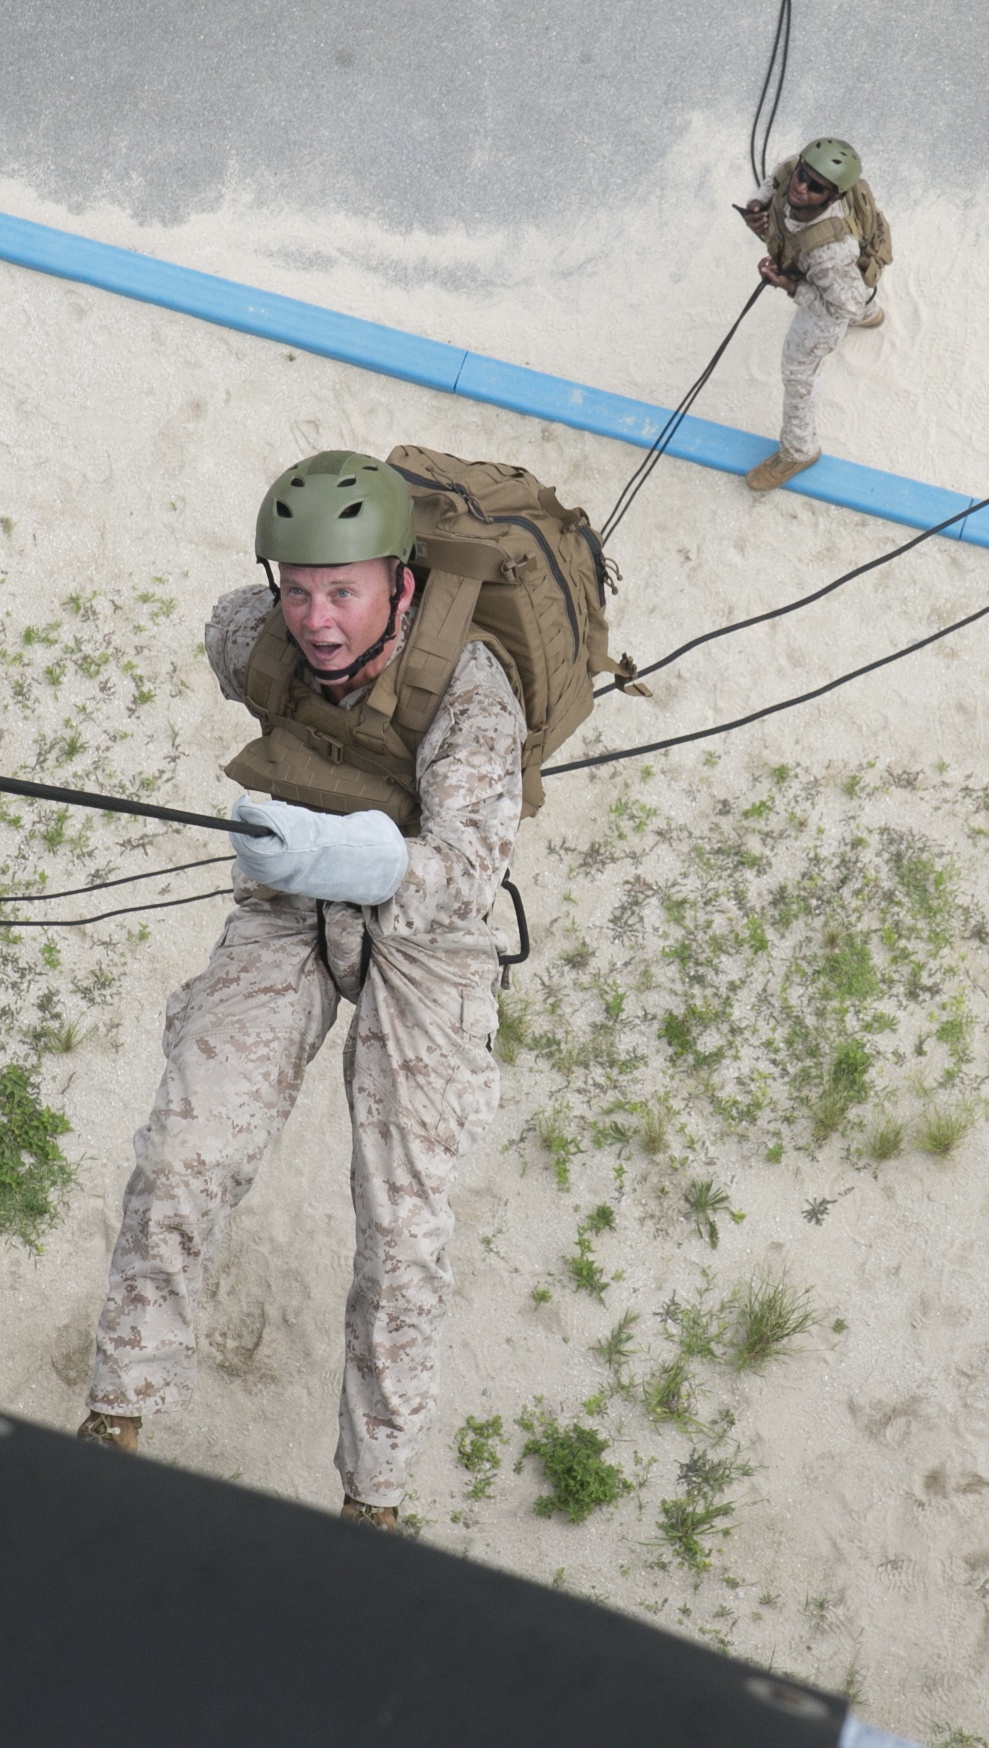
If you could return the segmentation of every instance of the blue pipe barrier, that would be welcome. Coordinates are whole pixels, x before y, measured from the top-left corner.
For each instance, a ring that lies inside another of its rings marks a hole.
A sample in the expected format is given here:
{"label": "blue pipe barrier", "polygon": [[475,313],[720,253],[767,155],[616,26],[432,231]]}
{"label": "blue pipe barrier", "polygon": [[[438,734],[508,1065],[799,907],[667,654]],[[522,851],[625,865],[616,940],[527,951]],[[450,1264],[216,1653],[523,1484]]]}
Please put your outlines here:
{"label": "blue pipe barrier", "polygon": [[[0,214],[0,258],[11,264],[90,285],[344,363],[648,449],[670,416],[668,409],[471,352],[464,349],[8,215]],[[963,494],[825,455],[783,490],[919,529],[930,527],[979,501]],[[742,475],[776,449],[775,442],[751,433],[690,416],[685,417],[667,451],[671,457]],[[989,547],[989,510],[957,523],[944,537]]]}

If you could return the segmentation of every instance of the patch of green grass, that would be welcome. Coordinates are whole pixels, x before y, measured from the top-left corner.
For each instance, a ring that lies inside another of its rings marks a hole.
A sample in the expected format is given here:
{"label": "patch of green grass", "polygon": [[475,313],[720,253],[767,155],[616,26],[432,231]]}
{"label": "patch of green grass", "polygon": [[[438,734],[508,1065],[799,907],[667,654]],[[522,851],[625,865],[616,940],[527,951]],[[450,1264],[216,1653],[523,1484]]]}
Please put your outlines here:
{"label": "patch of green grass", "polygon": [[549,1517],[559,1511],[572,1523],[581,1523],[594,1511],[632,1492],[632,1484],[624,1475],[619,1465],[603,1462],[603,1454],[609,1447],[609,1440],[602,1434],[577,1422],[565,1427],[538,1406],[535,1410],[524,1408],[517,1423],[528,1435],[517,1468],[527,1456],[535,1457],[541,1464],[552,1491],[536,1500],[534,1509],[538,1515]]}
{"label": "patch of green grass", "polygon": [[604,1230],[613,1228],[615,1223],[614,1211],[608,1204],[601,1204],[579,1224],[577,1231],[577,1248],[575,1254],[565,1259],[567,1271],[576,1290],[585,1291],[603,1303],[608,1283],[604,1273],[594,1255],[590,1236]]}
{"label": "patch of green grass", "polygon": [[501,1061],[510,1066],[516,1063],[520,1051],[531,1045],[531,1030],[529,1021],[530,1005],[525,999],[498,991],[498,1029],[495,1036],[495,1052]]}
{"label": "patch of green grass", "polygon": [[708,1571],[711,1564],[711,1543],[716,1539],[727,1537],[731,1533],[734,1504],[710,1497],[688,1494],[660,1501],[660,1516],[656,1524],[662,1538],[679,1564],[698,1574]]}
{"label": "patch of green grass", "polygon": [[720,1016],[712,1006],[689,1002],[680,1013],[668,1010],[661,1023],[658,1036],[669,1045],[674,1060],[696,1071],[717,1066],[725,1057],[725,1046],[719,1043],[709,1050],[702,1050],[699,1043],[700,1035],[714,1028]]}
{"label": "patch of green grass", "polygon": [[794,1342],[818,1321],[807,1289],[796,1289],[784,1274],[775,1278],[762,1274],[754,1277],[732,1295],[733,1323],[729,1334],[726,1357],[734,1370],[761,1370],[768,1361],[792,1351]]}
{"label": "patch of green grass", "polygon": [[553,1296],[551,1289],[543,1285],[538,1285],[532,1288],[531,1295],[533,1302],[537,1305],[539,1305],[551,1302]]}
{"label": "patch of green grass", "polygon": [[[175,597],[162,595],[149,591],[140,591],[137,596],[138,601],[151,607],[151,621],[159,624],[162,620],[172,616],[177,605]],[[154,578],[155,582],[164,582],[165,578]]]}
{"label": "patch of green grass", "polygon": [[859,1038],[851,1037],[842,1041],[834,1051],[823,1089],[811,1108],[813,1138],[817,1142],[824,1141],[839,1128],[853,1105],[865,1102],[869,1095],[868,1076],[873,1056]]}
{"label": "patch of green grass", "polygon": [[730,1208],[730,1199],[727,1191],[716,1185],[713,1179],[691,1180],[683,1194],[684,1206],[693,1219],[698,1236],[707,1240],[711,1248],[717,1248],[721,1239],[714,1215],[727,1210],[732,1220],[737,1224],[745,1218],[744,1214]]}
{"label": "patch of green grass", "polygon": [[854,1653],[846,1668],[839,1690],[851,1706],[861,1706],[865,1701],[865,1692],[863,1675],[859,1662],[858,1653]]}
{"label": "patch of green grass", "polygon": [[678,1482],[687,1492],[696,1496],[720,1494],[740,1479],[751,1477],[755,1473],[753,1465],[741,1459],[737,1445],[731,1455],[718,1457],[703,1448],[692,1448],[688,1457],[678,1465]]}
{"label": "patch of green grass", "polygon": [[626,1365],[636,1351],[632,1332],[638,1320],[638,1315],[630,1310],[626,1310],[612,1329],[609,1334],[593,1345],[592,1351],[598,1354],[613,1371],[618,1372]]}
{"label": "patch of green grass", "polygon": [[22,641],[25,646],[40,645],[50,647],[56,645],[59,641],[60,622],[52,621],[42,627],[26,626],[22,634]]}
{"label": "patch of green grass", "polygon": [[49,1054],[68,1055],[82,1046],[93,1034],[96,1026],[84,1024],[81,1020],[69,1020],[61,1019],[43,1027],[39,1039],[40,1047]]}
{"label": "patch of green grass", "polygon": [[971,1130],[975,1121],[975,1112],[967,1102],[952,1105],[934,1105],[924,1111],[916,1126],[916,1141],[920,1151],[936,1157],[948,1157]]}
{"label": "patch of green grass", "polygon": [[644,1105],[641,1110],[638,1133],[639,1144],[645,1153],[651,1157],[656,1157],[667,1149],[670,1114],[668,1101],[663,1097],[656,1097]]}
{"label": "patch of green grass", "polygon": [[59,1202],[75,1178],[75,1171],[63,1155],[56,1138],[69,1132],[71,1127],[64,1113],[39,1104],[37,1081],[21,1066],[9,1065],[0,1072],[0,1235],[18,1240],[33,1252],[41,1252],[41,1236],[51,1228],[57,1219]]}
{"label": "patch of green grass", "polygon": [[878,1164],[902,1154],[907,1134],[907,1126],[905,1122],[893,1115],[883,1115],[878,1117],[867,1134],[865,1150],[869,1158]]}
{"label": "patch of green grass", "polygon": [[934,1725],[934,1734],[931,1741],[931,1748],[989,1748],[989,1744],[985,1737],[967,1731],[958,1726],[952,1727],[942,1724]]}
{"label": "patch of green grass", "polygon": [[640,1385],[642,1405],[646,1416],[653,1425],[673,1424],[681,1431],[693,1431],[698,1425],[694,1411],[696,1400],[695,1389],[687,1357],[679,1352],[672,1359],[645,1378]]}
{"label": "patch of green grass", "polygon": [[556,1105],[550,1113],[538,1113],[535,1118],[536,1132],[543,1147],[550,1155],[557,1188],[563,1193],[571,1188],[571,1161],[584,1151],[580,1142],[566,1130],[565,1122],[569,1112],[565,1105]]}
{"label": "patch of green grass", "polygon": [[732,1323],[732,1307],[730,1302],[711,1300],[713,1282],[709,1271],[704,1271],[703,1284],[695,1301],[681,1301],[675,1293],[663,1308],[663,1318],[671,1327],[666,1334],[676,1342],[680,1354],[686,1359],[719,1359],[723,1357],[724,1345]]}
{"label": "patch of green grass", "polygon": [[456,1434],[455,1445],[458,1462],[473,1477],[466,1496],[472,1500],[479,1500],[490,1497],[495,1475],[502,1464],[498,1446],[507,1443],[500,1414],[484,1420],[469,1415]]}

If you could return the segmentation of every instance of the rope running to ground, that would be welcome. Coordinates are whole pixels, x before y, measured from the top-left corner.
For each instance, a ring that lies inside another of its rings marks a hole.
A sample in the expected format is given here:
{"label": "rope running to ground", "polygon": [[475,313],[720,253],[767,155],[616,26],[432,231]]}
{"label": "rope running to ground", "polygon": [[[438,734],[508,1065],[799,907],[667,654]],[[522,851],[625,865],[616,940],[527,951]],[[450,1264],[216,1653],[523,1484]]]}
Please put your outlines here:
{"label": "rope running to ground", "polygon": [[542,777],[553,776],[651,753],[729,732],[793,707],[816,699],[864,675],[904,658],[977,621],[989,614],[989,606],[985,606],[962,619],[904,648],[873,661],[805,693],[757,710],[737,719],[663,740],[594,756],[542,769]]}
{"label": "rope running to ground", "polygon": [[[636,671],[636,678],[643,678],[668,666],[697,647],[791,613],[821,599],[850,581],[882,566],[912,549],[961,520],[989,506],[988,497],[954,514],[937,525],[923,531],[891,551],[848,572],[818,589],[781,606],[696,636],[653,663]],[[614,681],[595,689],[594,697],[598,698],[618,689],[618,683]],[[916,646],[909,646],[905,653]]]}
{"label": "rope running to ground", "polygon": [[602,526],[600,537],[603,546],[610,539],[672,440],[701,390],[706,384],[745,317],[766,288],[768,282],[763,280],[749,297],[736,320],[704,370],[669,417],[644,458],[623,488],[612,510]]}

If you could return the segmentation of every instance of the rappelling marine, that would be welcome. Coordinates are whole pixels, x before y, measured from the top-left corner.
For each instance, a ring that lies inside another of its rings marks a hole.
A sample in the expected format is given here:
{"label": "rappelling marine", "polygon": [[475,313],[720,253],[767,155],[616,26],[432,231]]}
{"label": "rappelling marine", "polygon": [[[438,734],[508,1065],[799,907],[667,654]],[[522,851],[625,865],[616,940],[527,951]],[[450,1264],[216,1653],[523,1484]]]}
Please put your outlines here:
{"label": "rappelling marine", "polygon": [[522,818],[541,805],[540,763],[592,710],[592,675],[606,670],[630,690],[634,664],[609,658],[604,614],[605,560],[583,510],[567,510],[525,470],[400,448],[385,462],[357,452],[322,452],[285,471],[267,493],[258,516],[256,552],[269,581],[222,597],[205,632],[208,657],[225,697],[247,704],[261,732],[226,768],[239,785],[273,799],[239,799],[232,814],[271,835],[233,834],[235,904],[206,969],[174,993],[167,1006],[164,1074],[149,1122],[140,1131],[97,1337],[97,1358],[82,1437],[134,1450],[144,1414],[184,1406],[194,1386],[196,1306],[231,1212],[250,1188],[265,1149],[284,1127],[310,1063],[346,1001],[355,1004],[342,1062],[352,1121],[351,1176],[357,1243],[345,1319],[345,1361],[335,1461],[344,1487],[344,1516],[394,1529],[409,1470],[434,1410],[439,1335],[453,1280],[446,1251],[453,1225],[449,1196],[459,1160],[496,1111],[499,942],[490,919]]}

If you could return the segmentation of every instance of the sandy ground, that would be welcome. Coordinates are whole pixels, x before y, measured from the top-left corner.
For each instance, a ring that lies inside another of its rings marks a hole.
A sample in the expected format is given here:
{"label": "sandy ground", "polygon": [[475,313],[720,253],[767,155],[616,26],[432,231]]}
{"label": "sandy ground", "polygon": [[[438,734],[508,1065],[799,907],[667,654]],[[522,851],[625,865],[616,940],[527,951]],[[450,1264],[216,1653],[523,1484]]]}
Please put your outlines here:
{"label": "sandy ground", "polygon": [[[981,625],[845,691],[732,737],[595,775],[557,779],[515,857],[535,945],[515,989],[528,1006],[528,1042],[505,1068],[498,1124],[461,1173],[443,1400],[408,1506],[437,1544],[603,1599],[767,1664],[852,1691],[864,1716],[909,1735],[986,1730],[987,1307],[983,1255],[987,936],[980,919],[986,790],[983,673],[989,633]],[[638,457],[619,446],[390,382],[5,266],[0,558],[6,680],[0,756],[5,770],[222,811],[233,797],[221,767],[246,737],[242,713],[218,698],[201,652],[202,623],[217,594],[253,579],[250,544],[256,506],[270,478],[297,453],[348,442],[382,452],[398,440],[522,462],[600,520]],[[750,190],[727,182],[711,135],[684,146],[684,186],[615,216],[607,234],[500,238],[366,236],[330,217],[257,215],[245,190],[188,227],[144,233],[110,209],[69,215],[6,183],[0,207],[667,403],[695,376],[746,295],[755,246],[704,215]],[[6,958],[9,1054],[29,1058],[39,1029],[79,1021],[81,1042],[40,1059],[46,1095],[69,1113],[78,1180],[40,1257],[0,1250],[5,1307],[0,1403],[59,1428],[77,1423],[133,1130],[144,1117],[159,1074],[163,996],[202,962],[224,911],[221,896],[194,906],[74,931],[29,934]],[[288,1128],[234,1226],[203,1316],[200,1388],[192,1411],[149,1428],[149,1454],[333,1508],[340,1321],[352,1250],[339,1036],[326,1044]],[[829,373],[820,429],[830,451],[975,493],[985,490],[984,376],[970,366],[988,264],[984,214],[889,203],[899,257],[882,334],[853,336]],[[615,645],[650,659],[695,632],[786,599],[899,542],[893,527],[783,495],[755,502],[737,480],[667,461],[621,529]],[[986,597],[986,555],[940,540],[802,614],[691,656],[659,678],[651,703],[608,699],[573,750],[662,738],[797,692],[956,618]],[[640,1387],[675,1350],[677,1304],[721,1301],[766,1271],[807,1289],[815,1320],[794,1351],[754,1372],[698,1361],[696,1419],[735,1423],[717,1448],[754,1469],[733,1484],[734,1527],[702,1574],[679,1566],[656,1526],[701,1435],[648,1420]],[[44,868],[53,887],[224,852],[222,838],[22,807],[0,827],[0,876],[9,886]],[[515,1419],[540,1396],[548,1413],[600,1426],[636,1490],[580,1527],[532,1513],[542,1483]],[[793,1012],[868,1038],[869,1086],[830,1138],[815,1142],[797,1054],[785,1040]],[[778,411],[777,357],[787,309],[766,299],[698,412],[771,433]],[[889,970],[894,913],[905,918],[916,975],[885,1000],[821,1009],[829,954],[853,937]],[[499,1414],[509,1439],[490,1499],[472,1502],[453,1446],[465,1417]],[[617,1222],[593,1246],[607,1281],[603,1302],[575,1290],[566,1266],[581,1219],[606,1202]],[[710,1178],[729,1192],[716,1250],[687,1214],[684,1188]],[[947,1158],[922,1152],[918,1127],[931,1106],[965,1112],[971,1126]],[[630,1310],[635,1352],[617,1381],[592,1348]],[[577,1145],[562,1194],[537,1125],[551,1113]],[[868,1136],[890,1112],[910,1125],[902,1153],[878,1164]],[[660,1099],[668,1138],[652,1156],[637,1137],[643,1106]],[[700,1045],[680,1055],[667,1022],[702,1009]],[[225,884],[222,866],[164,882],[166,897]],[[782,886],[813,896],[789,931],[773,894]],[[732,940],[705,961],[705,914]]]}

